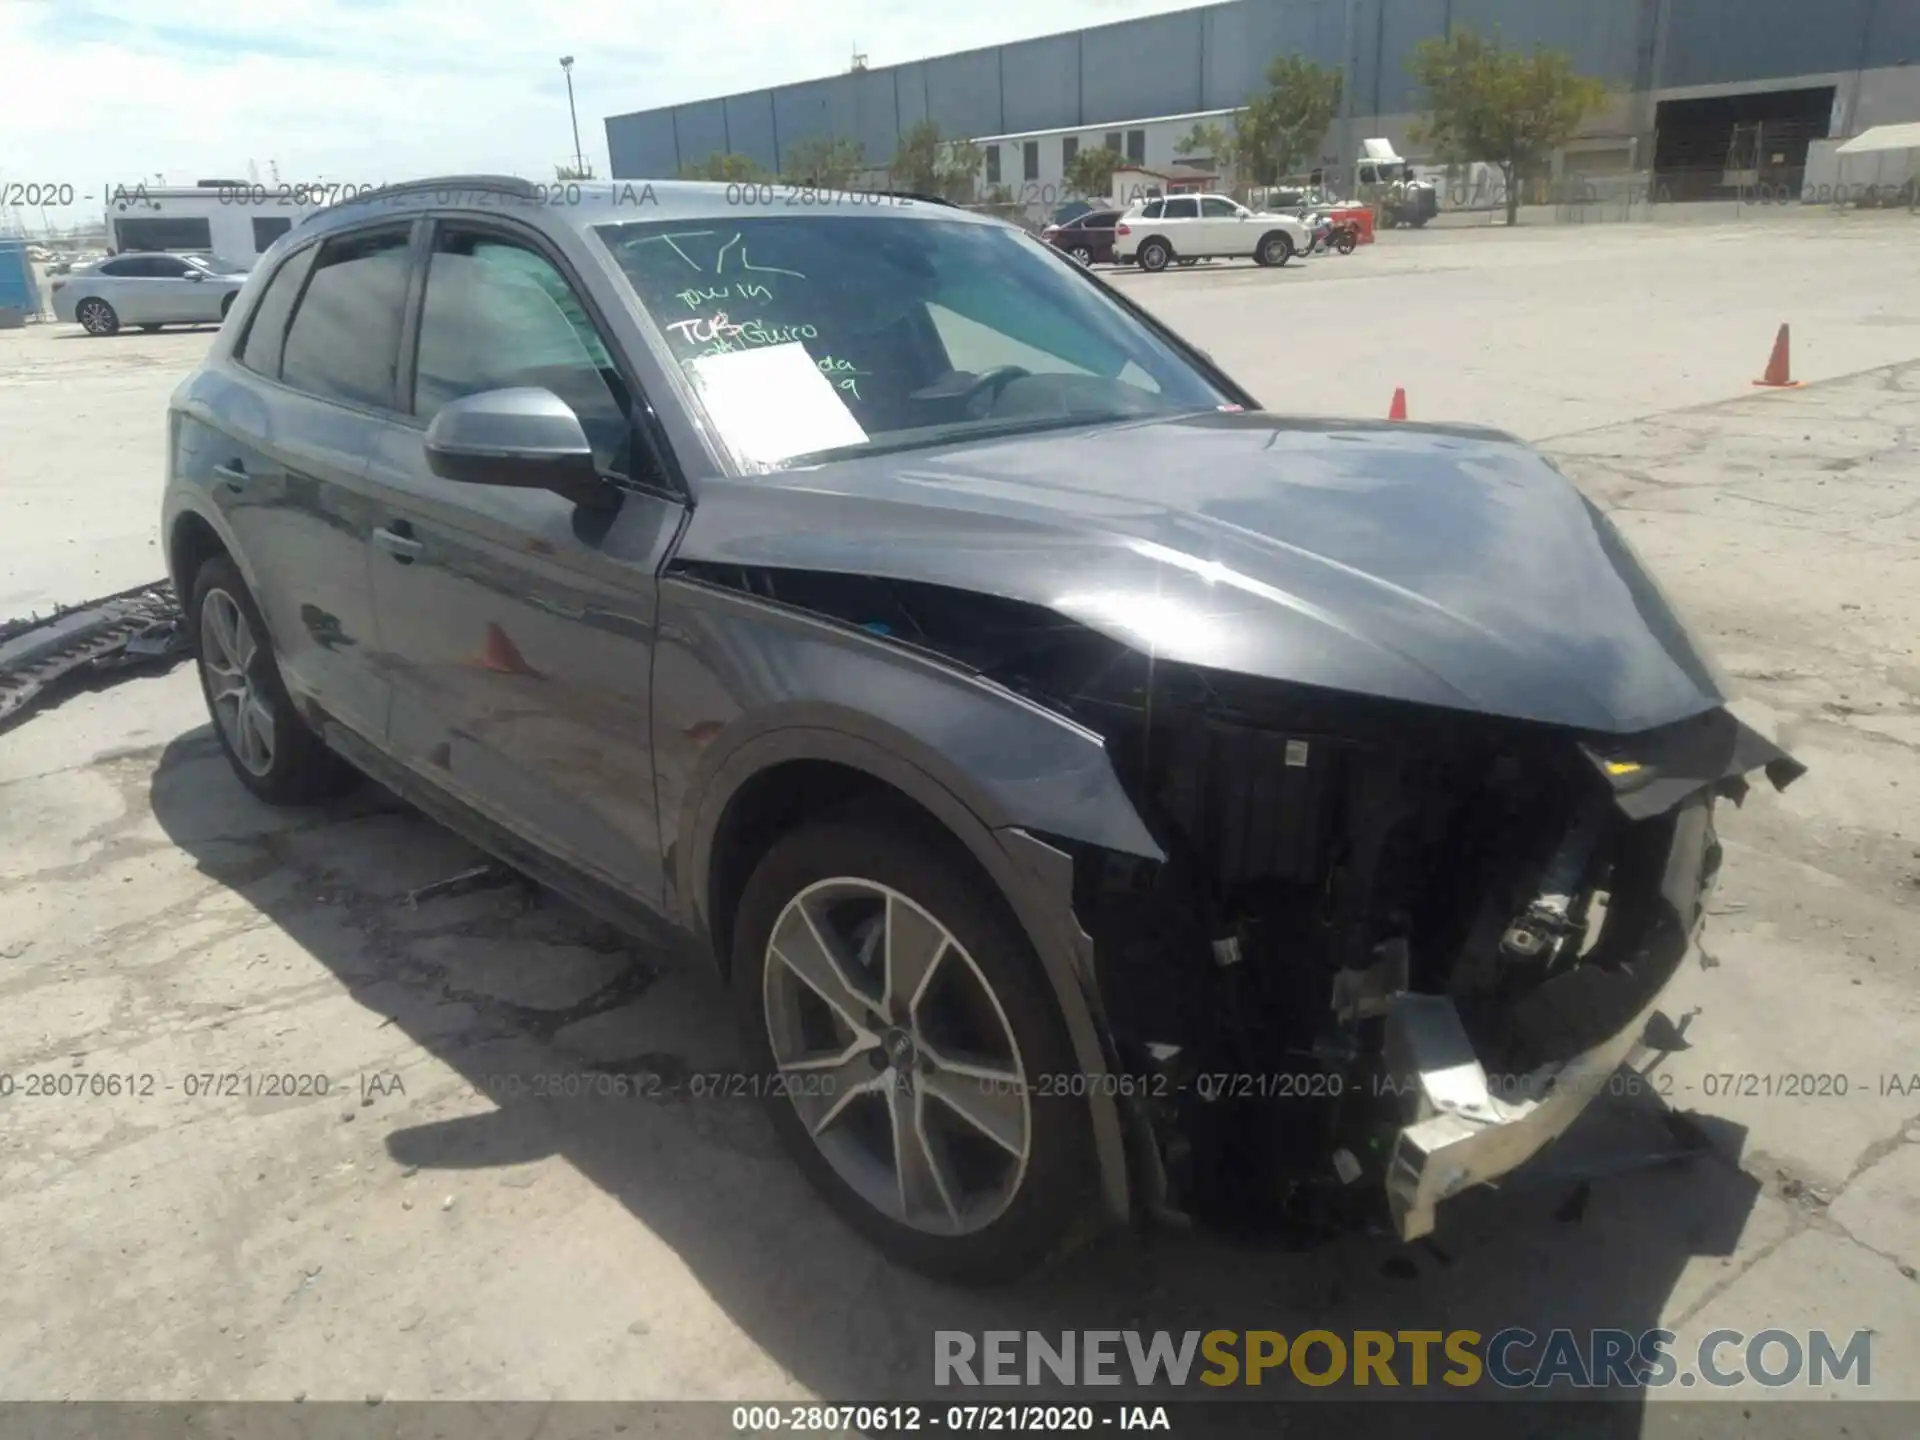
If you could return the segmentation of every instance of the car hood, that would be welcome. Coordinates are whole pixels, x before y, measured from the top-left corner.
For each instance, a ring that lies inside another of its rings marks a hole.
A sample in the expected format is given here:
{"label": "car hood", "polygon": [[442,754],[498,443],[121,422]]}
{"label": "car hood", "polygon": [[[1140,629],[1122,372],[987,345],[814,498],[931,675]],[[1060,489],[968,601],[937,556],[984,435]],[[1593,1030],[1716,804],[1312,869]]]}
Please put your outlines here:
{"label": "car hood", "polygon": [[1164,659],[1337,690],[1629,735],[1710,710],[1725,700],[1709,665],[1615,527],[1543,456],[1505,433],[1470,427],[1323,421],[1227,413],[990,441],[705,482],[678,554],[688,560],[870,575],[930,583],[1035,603]]}

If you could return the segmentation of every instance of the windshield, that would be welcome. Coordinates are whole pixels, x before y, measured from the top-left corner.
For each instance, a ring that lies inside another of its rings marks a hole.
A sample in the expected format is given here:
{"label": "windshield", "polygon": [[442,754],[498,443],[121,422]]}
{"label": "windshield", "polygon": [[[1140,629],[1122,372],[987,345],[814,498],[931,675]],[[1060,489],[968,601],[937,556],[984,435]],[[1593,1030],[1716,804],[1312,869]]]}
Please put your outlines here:
{"label": "windshield", "polygon": [[720,436],[744,466],[762,468],[1076,425],[1090,425],[1215,409],[1231,401],[1194,364],[1097,289],[1049,247],[1011,228],[952,220],[820,214],[704,222],[634,222],[596,227],[657,325]]}

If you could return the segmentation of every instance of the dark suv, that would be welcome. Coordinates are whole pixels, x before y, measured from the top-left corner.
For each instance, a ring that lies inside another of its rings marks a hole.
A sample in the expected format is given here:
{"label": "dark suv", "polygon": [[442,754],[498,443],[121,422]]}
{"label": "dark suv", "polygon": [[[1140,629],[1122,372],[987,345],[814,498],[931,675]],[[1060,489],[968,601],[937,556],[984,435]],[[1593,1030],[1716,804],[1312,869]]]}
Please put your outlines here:
{"label": "dark suv", "polygon": [[1564,1127],[1624,1055],[1692,940],[1718,860],[1711,805],[1758,767],[1783,784],[1798,767],[1728,714],[1705,664],[1615,530],[1550,464],[1507,435],[1473,428],[1280,419],[1096,276],[1014,228],[937,202],[874,194],[803,211],[730,203],[723,185],[586,186],[564,207],[520,181],[465,177],[413,185],[317,214],[272,248],[171,407],[163,536],[219,737],[242,783],[271,804],[316,801],[364,770],[523,870],[641,936],[710,956],[735,993],[756,1088],[808,1178],[890,1254],[935,1273],[983,1280],[1019,1273],[1103,1215],[1279,1211],[1315,1194],[1367,1199],[1410,1238],[1429,1230],[1440,1199],[1508,1171]]}

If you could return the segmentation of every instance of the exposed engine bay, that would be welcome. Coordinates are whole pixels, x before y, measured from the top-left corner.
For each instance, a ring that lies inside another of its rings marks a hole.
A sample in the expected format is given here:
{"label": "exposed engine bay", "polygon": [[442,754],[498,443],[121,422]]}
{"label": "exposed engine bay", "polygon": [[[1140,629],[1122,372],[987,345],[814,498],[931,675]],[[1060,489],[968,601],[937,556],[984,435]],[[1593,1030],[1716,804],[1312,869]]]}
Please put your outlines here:
{"label": "exposed engine bay", "polygon": [[[1492,1159],[1488,1131],[1524,1120],[1551,1139],[1579,1107],[1555,1119],[1538,1107],[1582,1065],[1614,1069],[1610,1042],[1633,1033],[1692,945],[1720,860],[1711,814],[1717,798],[1740,799],[1755,769],[1783,787],[1804,769],[1720,707],[1632,737],[1587,735],[1545,724],[1322,690],[1158,660],[1036,606],[929,585],[813,572],[684,565],[681,572],[937,654],[1099,733],[1122,785],[1167,858],[1160,862],[1051,839],[1074,857],[1076,915],[1092,942],[1099,1000],[1137,1135],[1169,1209],[1229,1226],[1291,1214],[1312,1224],[1365,1211],[1356,1197],[1397,1196],[1395,1221],[1408,1239],[1431,1226],[1431,1203],[1518,1161]],[[1473,1089],[1445,1098],[1462,1065],[1479,1067]],[[1420,1123],[1451,1111],[1455,1132]]]}

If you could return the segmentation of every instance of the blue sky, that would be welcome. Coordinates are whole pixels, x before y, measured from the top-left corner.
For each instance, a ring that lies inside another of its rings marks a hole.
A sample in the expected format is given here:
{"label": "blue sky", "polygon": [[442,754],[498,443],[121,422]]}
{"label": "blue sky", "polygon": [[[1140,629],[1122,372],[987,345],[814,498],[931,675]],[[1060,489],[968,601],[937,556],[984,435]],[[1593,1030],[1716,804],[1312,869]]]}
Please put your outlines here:
{"label": "blue sky", "polygon": [[[546,180],[573,149],[560,55],[572,54],[582,145],[596,169],[605,174],[604,116],[843,71],[857,47],[875,66],[1179,8],[1183,0],[970,0],[964,6],[895,0],[705,0],[687,8],[632,4],[630,0],[575,0],[549,6],[481,0],[205,0],[182,6],[155,0],[0,0],[0,54],[6,57],[6,84],[0,87],[0,182],[71,184],[84,195],[118,183],[249,177],[343,184],[378,184],[425,174],[504,171]],[[76,206],[90,219],[98,199]]]}

